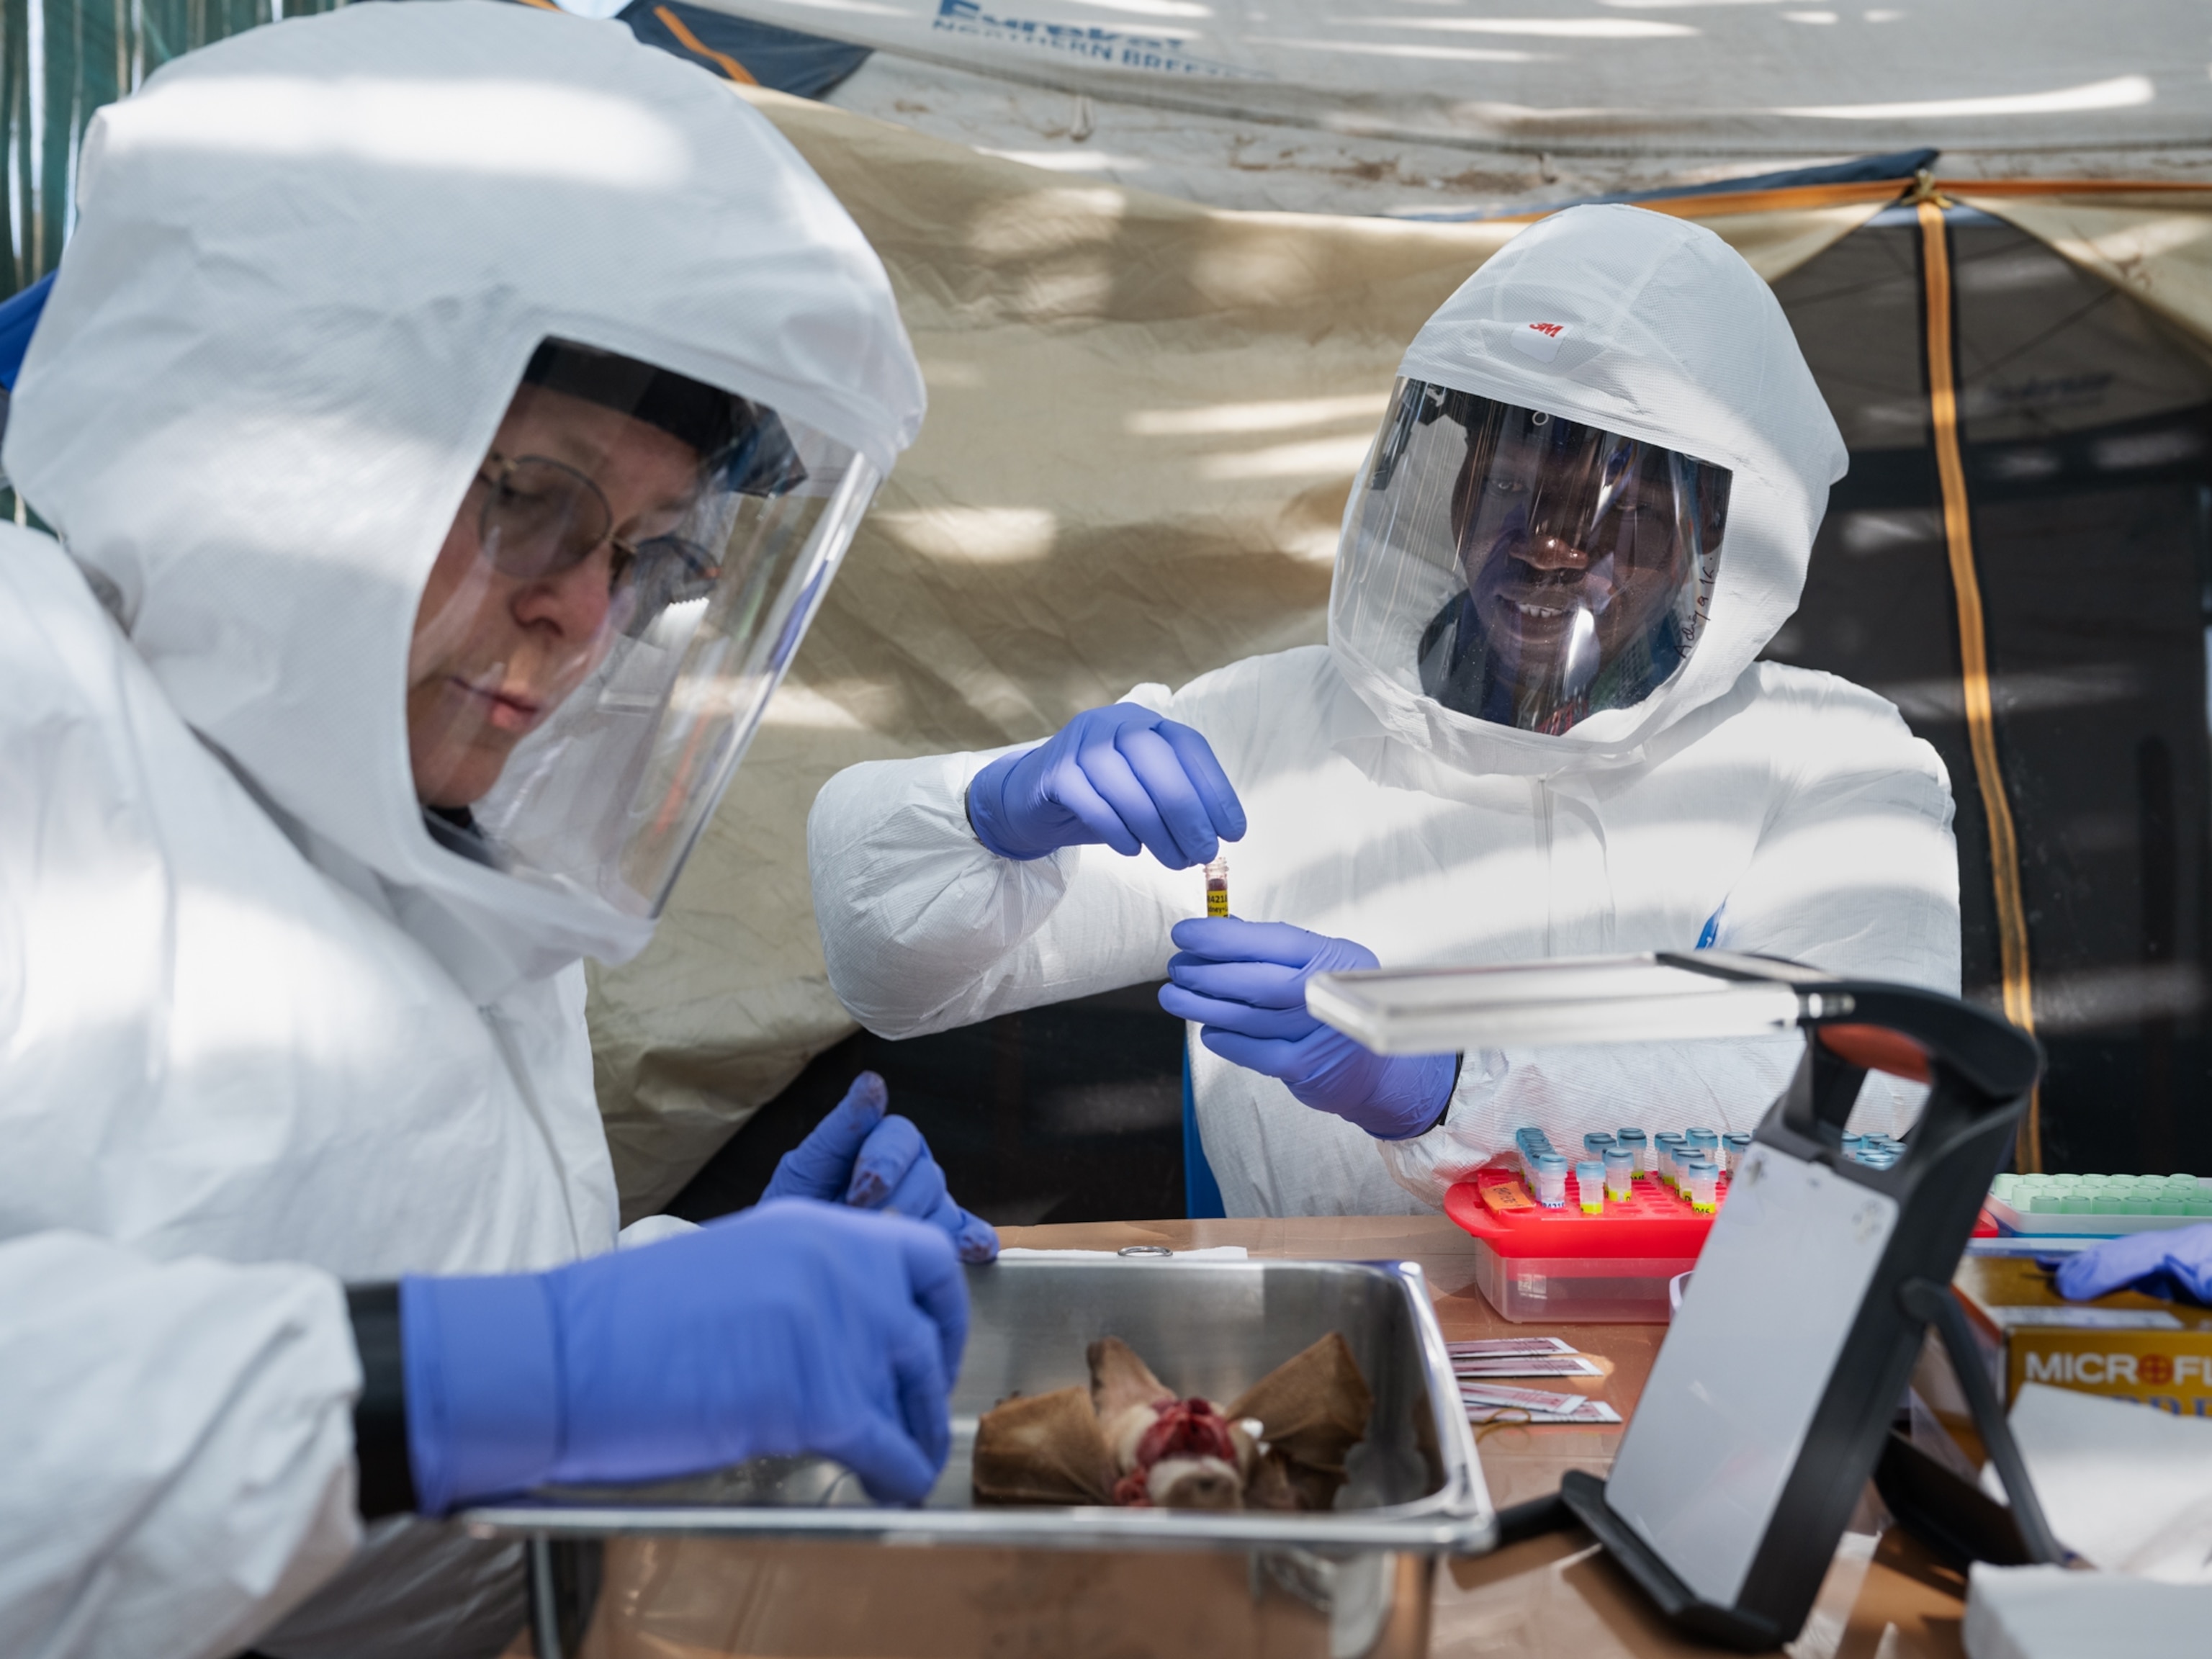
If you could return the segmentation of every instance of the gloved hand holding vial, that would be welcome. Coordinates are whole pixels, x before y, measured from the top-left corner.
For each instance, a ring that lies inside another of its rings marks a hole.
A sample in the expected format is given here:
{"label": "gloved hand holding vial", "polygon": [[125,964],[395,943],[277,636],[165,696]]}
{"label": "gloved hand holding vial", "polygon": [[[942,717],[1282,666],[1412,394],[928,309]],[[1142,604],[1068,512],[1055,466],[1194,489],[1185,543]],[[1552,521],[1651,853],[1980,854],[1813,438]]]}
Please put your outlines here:
{"label": "gloved hand holding vial", "polygon": [[1310,1107],[1337,1115],[1382,1139],[1400,1139],[1424,1132],[1434,1124],[1448,1101],[1459,1064],[1456,1055],[1379,1056],[1314,1018],[1305,1007],[1305,984],[1315,974],[1378,966],[1374,955],[1352,941],[1321,936],[1283,923],[1260,923],[1211,916],[1179,922],[1171,932],[1179,950],[1169,963],[1170,982],[1158,994],[1164,1009],[1196,1024],[1204,1048],[1238,1065],[1283,1081],[1293,1097]]}

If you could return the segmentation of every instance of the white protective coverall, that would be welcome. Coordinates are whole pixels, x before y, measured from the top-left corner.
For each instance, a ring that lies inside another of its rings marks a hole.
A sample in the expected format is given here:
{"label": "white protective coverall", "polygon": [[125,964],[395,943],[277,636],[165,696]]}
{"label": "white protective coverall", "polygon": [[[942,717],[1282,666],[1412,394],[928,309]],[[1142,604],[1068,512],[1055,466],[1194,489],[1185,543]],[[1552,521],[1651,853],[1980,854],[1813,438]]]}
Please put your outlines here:
{"label": "white protective coverall", "polygon": [[353,1500],[351,1407],[361,1381],[341,1288],[333,1276],[293,1264],[232,1265],[202,1256],[167,1262],[82,1233],[45,1232],[0,1241],[0,1454],[11,1497],[0,1504],[0,1650],[12,1656],[210,1653],[245,1647],[264,1622],[264,1609],[294,1602],[346,1557],[360,1534]]}
{"label": "white protective coverall", "polygon": [[[91,123],[80,169],[81,218],[15,392],[5,469],[57,535],[0,532],[0,1239],[70,1228],[166,1258],[300,1263],[348,1280],[545,1268],[615,1243],[617,1195],[593,1095],[580,957],[621,961],[647,941],[652,920],[455,855],[427,834],[411,776],[402,688],[423,582],[533,349],[554,334],[758,396],[885,471],[920,425],[922,386],[879,262],[828,191],[766,122],[710,77],[606,26],[513,6],[372,6],[258,28],[176,61]],[[267,1626],[357,1544],[349,1438],[244,1408],[270,1378],[209,1358],[204,1387],[176,1396],[260,1481],[246,1527],[222,1480],[179,1480],[130,1514],[39,1652],[116,1656],[194,1652],[148,1611],[188,1579],[223,1584],[218,1628]],[[516,1552],[406,1518],[380,1522],[334,1581],[256,1646],[282,1655],[423,1656],[495,1651],[523,1617]],[[0,1537],[17,1537],[74,1501],[14,1467],[0,1486]],[[325,1295],[298,1308],[327,1364],[345,1337],[343,1306]],[[77,1324],[56,1363],[98,1376],[106,1328]],[[167,1299],[116,1290],[108,1327],[169,1319]],[[89,1392],[80,1405],[123,1425],[137,1406]]]}
{"label": "white protective coverall", "polygon": [[[1555,734],[1514,729],[1448,709],[1419,689],[1415,648],[1441,595],[1419,573],[1362,587],[1339,556],[1328,644],[1240,661],[1172,692],[1145,684],[1128,696],[1202,732],[1246,806],[1250,830],[1228,853],[1231,913],[1356,939],[1392,968],[1695,948],[1716,916],[1714,945],[1955,992],[1960,971],[1956,869],[1945,769],[1884,699],[1833,677],[1754,659],[1797,603],[1829,486],[1846,465],[1841,439],[1771,291],[1710,231],[1630,206],[1571,210],[1527,231],[1472,277],[1416,337],[1401,374],[1636,436],[1733,469],[1733,485],[1706,629],[1686,663],[1649,696]],[[1204,911],[1201,878],[1090,844],[1022,863],[980,845],[965,814],[967,784],[1000,751],[861,764],[830,780],[809,820],[812,887],[833,987],[864,1025],[888,1037],[911,1036],[1163,975],[1174,921]],[[1566,1147],[1589,1130],[1632,1125],[1750,1129],[1786,1083],[1798,1046],[1792,1039],[1469,1053],[1440,1127],[1395,1143],[1296,1102],[1284,1085],[1188,1044],[1198,1124],[1229,1215],[1401,1212],[1440,1205],[1444,1188],[1534,1123]],[[1857,1108],[1861,1127],[1905,1128],[1921,1092],[1877,1077]],[[1534,322],[1563,325],[1548,358],[1509,347]]]}

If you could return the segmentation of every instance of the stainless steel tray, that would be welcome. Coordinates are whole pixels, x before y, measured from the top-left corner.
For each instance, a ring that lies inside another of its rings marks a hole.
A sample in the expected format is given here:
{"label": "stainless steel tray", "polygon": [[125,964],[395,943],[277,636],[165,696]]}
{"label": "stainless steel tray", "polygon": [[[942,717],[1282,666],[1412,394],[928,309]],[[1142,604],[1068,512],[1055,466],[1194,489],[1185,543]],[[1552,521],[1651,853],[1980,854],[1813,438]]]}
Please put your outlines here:
{"label": "stainless steel tray", "polygon": [[[1410,1262],[1231,1261],[1102,1258],[1015,1260],[968,1270],[974,1315],[965,1364],[951,1402],[955,1444],[945,1469],[922,1507],[873,1507],[842,1468],[823,1458],[759,1460],[709,1477],[644,1488],[563,1490],[469,1511],[460,1518],[477,1533],[568,1538],[678,1534],[1097,1550],[1255,1549],[1472,1554],[1495,1547],[1497,1523],[1420,1268]],[[1348,1459],[1349,1480],[1331,1512],[1295,1515],[1095,1508],[975,1507],[971,1498],[971,1460],[978,1417],[1012,1393],[1036,1394],[1087,1381],[1085,1352],[1091,1340],[1110,1334],[1132,1344],[1175,1389],[1225,1401],[1332,1329],[1343,1334],[1376,1397],[1367,1436]]]}

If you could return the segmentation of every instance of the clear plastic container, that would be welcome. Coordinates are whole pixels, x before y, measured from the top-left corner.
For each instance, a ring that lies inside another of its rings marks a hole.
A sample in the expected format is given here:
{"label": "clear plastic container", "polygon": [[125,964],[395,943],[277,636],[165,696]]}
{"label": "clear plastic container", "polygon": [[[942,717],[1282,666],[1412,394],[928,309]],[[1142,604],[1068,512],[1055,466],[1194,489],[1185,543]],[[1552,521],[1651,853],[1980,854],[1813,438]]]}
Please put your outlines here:
{"label": "clear plastic container", "polygon": [[1692,1268],[1710,1232],[1713,1216],[1695,1212],[1686,1196],[1650,1181],[1634,1182],[1625,1200],[1607,1200],[1598,1214],[1583,1213],[1578,1206],[1550,1206],[1517,1176],[1513,1159],[1501,1157],[1451,1188],[1445,1195],[1444,1212],[1475,1243],[1478,1288],[1503,1316],[1518,1322],[1664,1322],[1669,1316],[1668,1281]]}
{"label": "clear plastic container", "polygon": [[1696,1256],[1652,1258],[1531,1257],[1505,1258],[1480,1238],[1475,1239],[1476,1284],[1486,1299],[1506,1320],[1516,1322],[1668,1322],[1671,1317],[1668,1289],[1671,1279],[1694,1268]]}

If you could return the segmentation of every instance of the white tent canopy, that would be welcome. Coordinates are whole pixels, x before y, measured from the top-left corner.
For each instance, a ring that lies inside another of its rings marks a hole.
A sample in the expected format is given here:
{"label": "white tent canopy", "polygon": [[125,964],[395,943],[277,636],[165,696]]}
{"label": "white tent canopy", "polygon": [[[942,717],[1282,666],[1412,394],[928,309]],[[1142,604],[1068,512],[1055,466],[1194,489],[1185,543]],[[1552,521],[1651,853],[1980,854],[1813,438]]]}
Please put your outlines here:
{"label": "white tent canopy", "polygon": [[1910,0],[1902,6],[1826,10],[1779,0],[1512,0],[1483,6],[1420,0],[730,0],[717,9],[957,68],[1125,100],[1314,125],[1341,132],[1569,152],[1812,153],[1926,143],[2034,152],[2203,144],[2212,130],[2212,28],[2198,0],[2124,0],[2094,7],[2067,0]]}
{"label": "white tent canopy", "polygon": [[2166,176],[2212,161],[2212,21],[2197,0],[1923,0],[1831,9],[1796,0],[704,0],[736,15],[875,46],[880,55],[830,96],[830,102],[1036,165],[1227,206],[1397,213],[1464,210],[1925,146],[1942,148],[1950,176]]}

